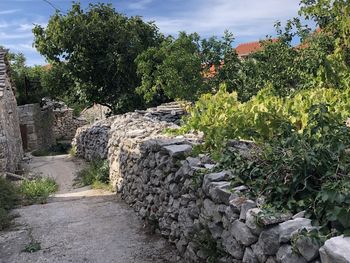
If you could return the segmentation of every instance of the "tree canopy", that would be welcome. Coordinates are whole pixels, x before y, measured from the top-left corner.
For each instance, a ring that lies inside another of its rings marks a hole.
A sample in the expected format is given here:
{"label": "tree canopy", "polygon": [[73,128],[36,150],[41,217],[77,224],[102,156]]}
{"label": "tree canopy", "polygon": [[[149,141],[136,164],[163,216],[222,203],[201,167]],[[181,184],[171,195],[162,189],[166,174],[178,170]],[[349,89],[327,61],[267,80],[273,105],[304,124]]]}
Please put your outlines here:
{"label": "tree canopy", "polygon": [[[232,48],[233,39],[232,34],[226,32],[222,40],[215,37],[207,39],[201,39],[198,34],[187,34],[184,32],[180,32],[178,38],[169,37],[163,40],[159,47],[152,47],[143,52],[136,60],[138,68],[138,73],[142,80],[141,84],[137,90],[146,100],[150,100],[160,92],[164,92],[167,97],[171,99],[178,99],[193,100],[203,93],[217,91],[220,83],[224,82],[228,74],[232,73],[237,74],[232,67],[233,63],[238,63],[238,58]],[[225,65],[221,64],[225,59]]]}
{"label": "tree canopy", "polygon": [[84,11],[79,3],[73,3],[72,8],[65,14],[58,11],[51,17],[46,28],[37,24],[33,30],[35,38],[34,44],[38,51],[47,58],[54,67],[58,65],[65,68],[67,74],[75,84],[70,92],[80,100],[86,103],[96,102],[108,106],[115,112],[127,111],[142,104],[142,98],[133,92],[140,82],[136,72],[136,65],[134,61],[138,55],[148,48],[158,44],[160,35],[156,26],[152,23],[146,23],[139,17],[127,17],[117,12],[111,5],[99,4],[92,4]]}

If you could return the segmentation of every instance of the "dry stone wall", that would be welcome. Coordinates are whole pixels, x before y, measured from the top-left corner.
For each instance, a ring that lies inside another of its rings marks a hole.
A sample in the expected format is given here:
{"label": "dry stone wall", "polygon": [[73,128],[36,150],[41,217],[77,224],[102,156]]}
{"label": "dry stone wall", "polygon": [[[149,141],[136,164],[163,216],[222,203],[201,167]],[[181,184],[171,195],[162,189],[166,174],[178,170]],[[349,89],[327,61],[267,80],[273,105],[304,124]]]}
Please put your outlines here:
{"label": "dry stone wall", "polygon": [[12,172],[16,170],[17,166],[21,160],[23,155],[22,142],[20,132],[19,119],[17,109],[17,105],[13,90],[9,76],[5,56],[7,51],[0,49],[0,174],[5,171]]}
{"label": "dry stone wall", "polygon": [[53,112],[53,125],[52,127],[55,139],[58,140],[72,140],[74,137],[77,129],[87,124],[87,122],[85,119],[73,116],[73,109],[68,108],[65,108],[61,109],[54,109]]}
{"label": "dry stone wall", "polygon": [[[327,263],[334,262],[349,263],[350,238],[341,236],[329,240],[321,248],[308,237],[299,234],[300,230],[312,231],[311,220],[304,218],[304,212],[294,215],[287,213],[266,214],[260,208],[263,200],[250,200],[247,186],[232,187],[230,182],[236,175],[229,171],[211,172],[217,166],[207,155],[190,156],[193,146],[200,143],[200,138],[192,135],[181,137],[169,137],[163,134],[162,129],[175,126],[171,123],[163,122],[140,113],[130,113],[125,115],[117,116],[106,122],[99,122],[77,133],[75,141],[79,154],[90,158],[95,148],[101,157],[108,158],[110,165],[110,177],[123,199],[152,227],[175,245],[185,262],[258,263]],[[231,145],[246,155],[254,145],[237,141]],[[102,133],[103,143],[93,143]]]}
{"label": "dry stone wall", "polygon": [[55,137],[52,129],[54,120],[54,116],[51,109],[42,109],[39,104],[26,104],[26,105],[17,106],[19,114],[20,124],[22,127],[22,136],[24,144],[24,149],[30,151],[40,149],[46,149],[50,147],[56,143]]}

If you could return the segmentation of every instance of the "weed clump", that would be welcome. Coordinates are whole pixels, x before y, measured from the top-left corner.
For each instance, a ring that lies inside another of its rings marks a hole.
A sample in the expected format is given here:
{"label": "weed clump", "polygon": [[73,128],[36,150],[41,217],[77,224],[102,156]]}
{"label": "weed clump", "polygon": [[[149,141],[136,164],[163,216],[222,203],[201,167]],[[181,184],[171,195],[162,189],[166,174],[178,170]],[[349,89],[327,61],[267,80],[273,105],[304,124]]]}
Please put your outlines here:
{"label": "weed clump", "polygon": [[19,199],[18,192],[16,188],[12,183],[5,179],[0,177],[0,230],[2,230],[9,226],[12,217],[10,216],[9,211],[18,204]]}
{"label": "weed clump", "polygon": [[57,191],[58,190],[58,186],[56,182],[51,178],[38,178],[40,179],[31,180],[27,180],[23,181],[21,185],[19,187],[19,192],[22,196],[23,202],[26,205],[37,203],[46,203],[49,196],[51,194]]}
{"label": "weed clump", "polygon": [[106,189],[110,190],[109,181],[109,166],[107,161],[105,160],[94,160],[89,163],[88,166],[83,169],[77,173],[76,184],[83,186],[91,185],[93,188],[98,189]]}

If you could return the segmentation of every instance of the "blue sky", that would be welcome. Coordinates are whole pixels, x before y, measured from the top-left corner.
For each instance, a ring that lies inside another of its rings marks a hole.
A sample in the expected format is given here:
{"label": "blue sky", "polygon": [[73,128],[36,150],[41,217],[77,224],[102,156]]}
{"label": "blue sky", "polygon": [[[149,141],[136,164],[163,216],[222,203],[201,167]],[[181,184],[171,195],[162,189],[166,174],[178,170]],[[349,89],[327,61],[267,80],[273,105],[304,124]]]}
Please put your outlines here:
{"label": "blue sky", "polygon": [[[90,2],[95,3],[99,2],[112,3],[117,11],[129,16],[140,15],[147,21],[155,21],[162,33],[176,35],[178,31],[197,32],[205,38],[213,35],[221,36],[225,29],[231,30],[236,38],[235,45],[245,42],[257,40],[274,34],[274,24],[277,20],[284,21],[297,15],[299,7],[299,0],[126,0],[92,1],[82,0],[81,3],[85,6]],[[45,64],[44,58],[32,47],[33,37],[31,30],[34,24],[46,25],[49,18],[54,12],[53,8],[43,0],[0,0],[0,44],[9,48],[14,52],[23,52],[27,58],[27,65]],[[72,0],[50,0],[56,7],[64,11],[70,8]]]}

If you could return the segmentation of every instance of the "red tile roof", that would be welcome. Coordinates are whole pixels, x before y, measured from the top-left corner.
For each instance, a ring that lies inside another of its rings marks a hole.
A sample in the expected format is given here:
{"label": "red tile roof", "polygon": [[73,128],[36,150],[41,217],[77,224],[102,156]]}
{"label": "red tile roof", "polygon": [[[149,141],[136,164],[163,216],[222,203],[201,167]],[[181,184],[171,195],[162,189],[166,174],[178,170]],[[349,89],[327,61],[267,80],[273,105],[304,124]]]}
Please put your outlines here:
{"label": "red tile roof", "polygon": [[[238,45],[235,49],[237,54],[241,59],[241,57],[245,57],[249,55],[258,51],[262,50],[263,48],[260,41],[254,41],[256,42],[251,42],[245,43]],[[272,39],[272,42],[276,42],[278,40],[276,39]]]}

